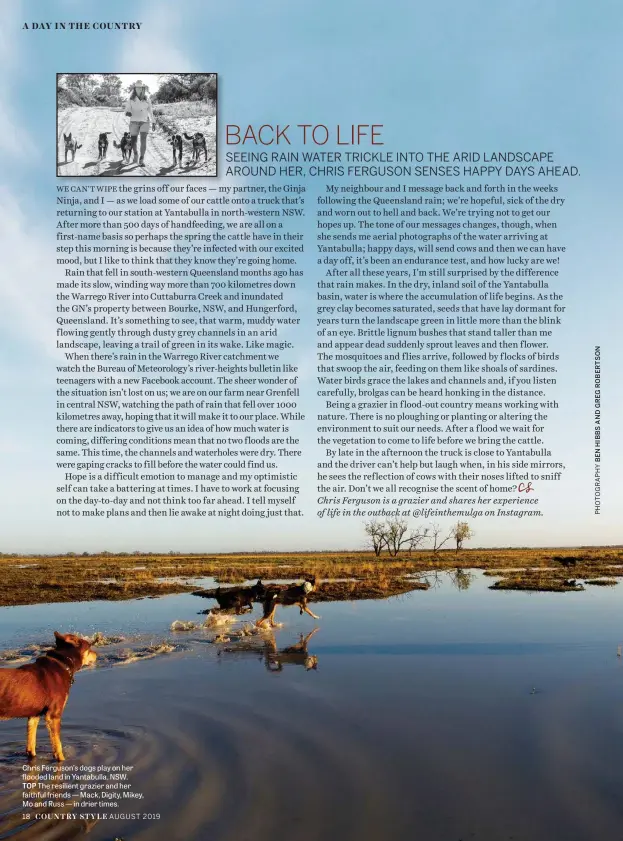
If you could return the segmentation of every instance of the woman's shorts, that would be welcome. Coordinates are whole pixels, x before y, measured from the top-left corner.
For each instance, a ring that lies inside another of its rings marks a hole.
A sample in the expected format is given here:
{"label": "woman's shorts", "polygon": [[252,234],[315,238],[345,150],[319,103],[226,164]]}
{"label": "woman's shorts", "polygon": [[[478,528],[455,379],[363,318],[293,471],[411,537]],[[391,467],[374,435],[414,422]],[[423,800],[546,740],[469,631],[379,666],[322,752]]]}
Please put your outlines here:
{"label": "woman's shorts", "polygon": [[140,133],[148,133],[150,129],[150,125],[149,121],[139,122],[141,121],[131,121],[129,125],[129,131],[131,136],[136,136]]}

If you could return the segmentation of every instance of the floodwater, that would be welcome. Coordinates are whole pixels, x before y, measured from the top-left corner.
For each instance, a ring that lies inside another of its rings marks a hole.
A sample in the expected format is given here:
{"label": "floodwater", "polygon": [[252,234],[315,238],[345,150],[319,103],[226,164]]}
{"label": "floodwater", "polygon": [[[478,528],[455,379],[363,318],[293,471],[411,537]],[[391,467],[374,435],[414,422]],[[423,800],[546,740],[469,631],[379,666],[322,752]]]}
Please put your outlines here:
{"label": "floodwater", "polygon": [[[173,620],[204,620],[196,614],[212,603],[186,594],[127,602],[0,608],[0,650],[51,640],[53,630],[125,635],[125,647],[172,641],[179,647],[170,653],[120,665],[101,647],[99,667],[78,674],[62,723],[67,764],[133,766],[127,780],[142,799],[125,799],[107,813],[161,815],[158,819],[24,821],[21,806],[25,721],[0,722],[0,838],[55,840],[88,836],[88,841],[334,841],[583,841],[623,839],[623,662],[616,650],[623,642],[623,588],[596,588],[576,593],[490,592],[491,579],[476,573],[469,589],[457,589],[446,575],[434,588],[382,601],[311,604],[319,619],[299,615],[297,608],[278,608],[277,619],[285,624],[272,635],[213,644],[214,631],[169,632]],[[44,725],[39,726],[39,762],[52,758]],[[76,808],[75,816],[106,810]]]}

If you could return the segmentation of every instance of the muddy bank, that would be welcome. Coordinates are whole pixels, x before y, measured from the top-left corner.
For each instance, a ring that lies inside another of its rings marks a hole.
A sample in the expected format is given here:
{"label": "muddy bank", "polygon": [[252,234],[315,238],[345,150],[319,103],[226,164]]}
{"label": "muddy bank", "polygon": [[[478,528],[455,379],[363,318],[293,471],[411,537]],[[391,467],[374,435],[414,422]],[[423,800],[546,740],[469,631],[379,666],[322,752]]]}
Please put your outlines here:
{"label": "muddy bank", "polygon": [[585,589],[583,585],[574,580],[563,579],[552,577],[530,576],[504,578],[489,587],[493,590],[505,590],[551,592],[579,592]]}
{"label": "muddy bank", "polygon": [[[381,599],[418,590],[428,590],[430,585],[425,581],[410,580],[405,578],[397,578],[393,579],[373,579],[345,581],[326,581],[319,584],[316,590],[310,593],[306,599],[310,602],[349,601],[372,599]],[[217,591],[215,587],[212,589],[194,591],[193,595],[209,599],[214,597]],[[223,586],[224,591],[228,588]]]}

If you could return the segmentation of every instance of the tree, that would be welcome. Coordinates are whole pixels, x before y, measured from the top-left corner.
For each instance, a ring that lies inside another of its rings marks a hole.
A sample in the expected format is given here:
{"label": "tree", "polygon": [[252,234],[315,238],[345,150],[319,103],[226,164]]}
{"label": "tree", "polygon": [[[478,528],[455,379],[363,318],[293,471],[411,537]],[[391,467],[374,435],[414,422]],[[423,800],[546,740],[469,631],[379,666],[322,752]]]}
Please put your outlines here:
{"label": "tree", "polygon": [[408,532],[409,526],[408,521],[397,519],[387,519],[384,523],[377,521],[372,521],[365,525],[365,530],[372,543],[375,554],[378,558],[385,547],[391,557],[395,557],[403,548],[411,551],[419,546],[427,536],[428,529],[420,528]]}
{"label": "tree", "polygon": [[396,556],[405,541],[405,537],[408,527],[408,521],[395,519],[393,520],[386,520],[384,527],[385,540],[389,554],[392,556]]}
{"label": "tree", "polygon": [[406,540],[408,547],[408,551],[410,552],[419,547],[425,539],[429,538],[429,528],[419,528],[414,531],[411,531]]}
{"label": "tree", "polygon": [[385,537],[383,524],[375,520],[365,524],[365,531],[372,543],[373,549],[376,556],[379,557],[385,544]]}
{"label": "tree", "polygon": [[101,78],[99,85],[93,91],[93,97],[98,103],[108,105],[112,107],[116,106],[121,103],[121,94],[122,82],[118,75],[107,74]]}
{"label": "tree", "polygon": [[199,91],[203,99],[210,100],[216,100],[217,92],[216,75],[211,75],[199,85]]}
{"label": "tree", "polygon": [[97,84],[93,74],[72,73],[65,75],[63,80],[66,88],[72,90],[79,92],[84,99],[89,98]]}
{"label": "tree", "polygon": [[217,82],[215,74],[188,73],[186,74],[170,74],[166,76],[161,76],[159,87],[152,98],[153,103],[167,103],[185,101],[216,101],[217,91]]}
{"label": "tree", "polygon": [[177,77],[171,77],[161,84],[156,94],[152,98],[153,103],[165,103],[181,101],[188,99],[190,94],[188,87],[181,82]]}
{"label": "tree", "polygon": [[453,538],[452,530],[446,536],[442,538],[442,527],[438,524],[433,524],[429,531],[429,537],[432,541],[433,544],[431,548],[433,553],[436,554],[446,542]]}
{"label": "tree", "polygon": [[456,541],[456,550],[457,552],[463,548],[463,543],[466,541],[471,539],[475,534],[467,522],[459,522],[451,529],[451,537]]}

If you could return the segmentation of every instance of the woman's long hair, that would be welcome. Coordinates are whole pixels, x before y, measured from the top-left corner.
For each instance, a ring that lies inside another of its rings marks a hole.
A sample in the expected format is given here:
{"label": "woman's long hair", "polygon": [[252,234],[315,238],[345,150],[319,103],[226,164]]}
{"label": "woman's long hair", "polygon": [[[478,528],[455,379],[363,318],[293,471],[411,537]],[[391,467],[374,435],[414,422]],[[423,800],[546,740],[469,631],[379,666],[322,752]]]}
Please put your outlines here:
{"label": "woman's long hair", "polygon": [[138,99],[143,100],[149,99],[148,98],[147,91],[146,87],[142,89],[142,96],[139,96],[136,90],[136,88],[133,88],[132,94],[130,96],[130,100]]}

